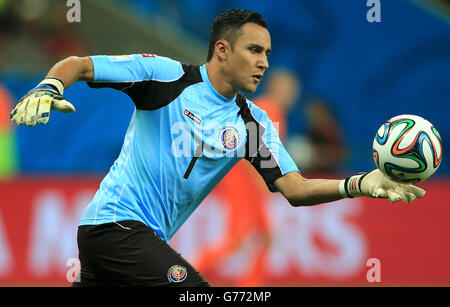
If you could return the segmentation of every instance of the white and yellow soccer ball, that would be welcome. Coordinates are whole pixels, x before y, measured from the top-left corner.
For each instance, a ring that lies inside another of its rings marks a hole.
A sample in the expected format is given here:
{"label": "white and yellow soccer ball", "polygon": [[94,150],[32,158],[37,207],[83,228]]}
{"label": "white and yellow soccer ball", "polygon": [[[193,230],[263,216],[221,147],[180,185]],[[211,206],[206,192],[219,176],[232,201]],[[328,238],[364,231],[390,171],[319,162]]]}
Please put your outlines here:
{"label": "white and yellow soccer ball", "polygon": [[415,183],[422,182],[429,178],[438,168],[442,160],[442,140],[436,128],[428,121],[420,116],[412,115],[400,115],[390,119],[379,128],[373,142],[373,158],[378,169],[394,181],[405,183]]}

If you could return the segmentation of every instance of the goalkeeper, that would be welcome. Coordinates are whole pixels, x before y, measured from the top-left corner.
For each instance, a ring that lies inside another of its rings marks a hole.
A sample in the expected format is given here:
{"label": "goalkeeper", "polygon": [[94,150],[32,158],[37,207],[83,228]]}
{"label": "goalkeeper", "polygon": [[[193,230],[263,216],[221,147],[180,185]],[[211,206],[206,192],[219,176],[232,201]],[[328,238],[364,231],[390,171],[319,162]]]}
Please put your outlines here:
{"label": "goalkeeper", "polygon": [[78,243],[81,266],[80,281],[73,286],[209,286],[202,276],[179,254],[169,246],[168,241],[215,186],[240,159],[244,158],[254,166],[272,192],[281,192],[293,207],[316,205],[350,197],[386,198],[392,202],[401,200],[408,203],[425,195],[425,191],[412,185],[394,183],[377,170],[340,180],[303,178],[284,148],[272,123],[264,112],[243,96],[241,92],[254,93],[269,65],[268,58],[271,51],[271,38],[265,22],[261,15],[248,10],[230,9],[217,16],[212,28],[206,65],[188,65],[163,57],[151,54],[138,54],[123,56],[70,57],[57,63],[42,82],[21,99],[11,113],[11,119],[19,125],[47,124],[51,111],[74,112],[75,108],[63,98],[64,89],[77,81],[87,81],[92,88],[110,87],[127,93],[136,106],[119,156],[103,180],[93,199],[83,213],[78,229]]}

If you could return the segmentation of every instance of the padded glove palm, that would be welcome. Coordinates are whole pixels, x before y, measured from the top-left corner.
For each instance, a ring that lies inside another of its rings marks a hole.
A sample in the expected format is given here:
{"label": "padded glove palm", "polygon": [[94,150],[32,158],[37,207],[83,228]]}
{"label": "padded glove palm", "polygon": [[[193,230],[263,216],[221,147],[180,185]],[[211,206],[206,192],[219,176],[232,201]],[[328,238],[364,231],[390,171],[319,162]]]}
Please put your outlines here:
{"label": "padded glove palm", "polygon": [[61,81],[55,78],[48,78],[44,80],[36,87],[29,92],[20,100],[12,111],[10,117],[12,121],[19,125],[35,126],[36,123],[45,124],[49,121],[51,110],[56,110],[65,113],[75,112],[75,107],[63,98],[64,87]]}
{"label": "padded glove palm", "polygon": [[340,192],[343,197],[351,197],[365,196],[373,198],[385,198],[392,202],[395,202],[401,200],[407,203],[411,202],[417,198],[422,198],[425,194],[424,190],[411,184],[398,183],[388,178],[377,169],[371,172],[348,177],[347,179],[341,181],[339,188]]}

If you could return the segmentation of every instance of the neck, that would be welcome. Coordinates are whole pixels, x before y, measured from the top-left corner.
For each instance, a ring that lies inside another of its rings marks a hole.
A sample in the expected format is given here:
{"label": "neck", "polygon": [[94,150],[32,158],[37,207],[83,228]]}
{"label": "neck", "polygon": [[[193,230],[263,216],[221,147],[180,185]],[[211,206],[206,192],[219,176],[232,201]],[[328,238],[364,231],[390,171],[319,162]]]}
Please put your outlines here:
{"label": "neck", "polygon": [[233,86],[227,79],[225,75],[220,66],[212,61],[207,63],[206,64],[208,77],[212,85],[217,92],[221,95],[227,98],[231,99],[237,94],[237,90]]}

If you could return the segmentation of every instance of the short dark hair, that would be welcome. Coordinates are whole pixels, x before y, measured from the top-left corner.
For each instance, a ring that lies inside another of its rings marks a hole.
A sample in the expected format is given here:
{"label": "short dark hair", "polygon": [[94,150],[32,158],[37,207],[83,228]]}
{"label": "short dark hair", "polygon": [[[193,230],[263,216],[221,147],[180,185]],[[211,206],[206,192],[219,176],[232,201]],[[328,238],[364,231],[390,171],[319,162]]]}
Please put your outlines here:
{"label": "short dark hair", "polygon": [[219,40],[223,38],[227,40],[231,45],[232,47],[241,33],[239,31],[242,26],[247,23],[254,23],[259,25],[267,29],[267,25],[263,18],[260,14],[250,10],[242,9],[227,9],[218,16],[216,18],[213,23],[210,38],[208,51],[207,62],[211,60],[213,56],[215,47],[215,43]]}

